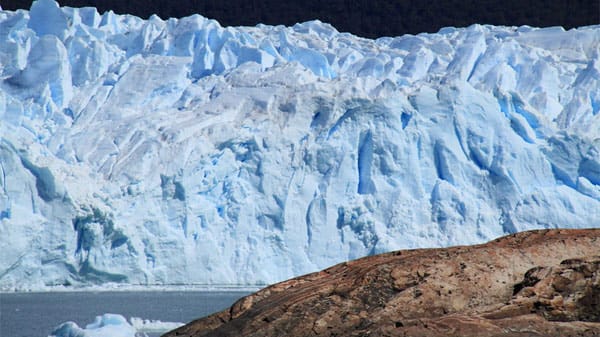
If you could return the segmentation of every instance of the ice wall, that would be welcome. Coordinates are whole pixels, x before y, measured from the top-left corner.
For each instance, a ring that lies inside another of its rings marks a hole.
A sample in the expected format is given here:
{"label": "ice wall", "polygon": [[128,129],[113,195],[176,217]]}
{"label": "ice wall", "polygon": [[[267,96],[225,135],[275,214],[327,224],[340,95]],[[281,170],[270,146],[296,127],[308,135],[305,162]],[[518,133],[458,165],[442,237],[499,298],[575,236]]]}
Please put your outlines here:
{"label": "ice wall", "polygon": [[217,22],[198,15],[180,19],[140,18],[108,12],[100,14],[93,8],[61,8],[51,0],[37,0],[29,11],[0,11],[0,289],[39,289],[47,286],[116,283],[139,284],[267,284],[361,256],[397,249],[481,242],[511,232],[535,228],[600,227],[600,107],[599,68],[600,26],[576,29],[480,26],[442,29],[439,33],[369,40],[336,31],[332,26],[316,21],[292,26],[221,27]]}

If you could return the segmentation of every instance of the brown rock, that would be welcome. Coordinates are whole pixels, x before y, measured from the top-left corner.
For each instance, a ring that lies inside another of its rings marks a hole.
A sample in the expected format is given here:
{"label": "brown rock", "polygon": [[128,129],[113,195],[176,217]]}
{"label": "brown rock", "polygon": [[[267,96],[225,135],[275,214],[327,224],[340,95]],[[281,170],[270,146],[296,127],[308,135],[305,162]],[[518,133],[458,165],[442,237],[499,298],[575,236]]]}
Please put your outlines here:
{"label": "brown rock", "polygon": [[600,229],[585,230],[547,230],[523,232],[498,239],[483,245],[399,251],[360,259],[337,265],[323,271],[303,276],[268,287],[239,301],[228,310],[197,320],[165,335],[169,336],[246,336],[445,336],[475,337],[499,336],[600,336]]}

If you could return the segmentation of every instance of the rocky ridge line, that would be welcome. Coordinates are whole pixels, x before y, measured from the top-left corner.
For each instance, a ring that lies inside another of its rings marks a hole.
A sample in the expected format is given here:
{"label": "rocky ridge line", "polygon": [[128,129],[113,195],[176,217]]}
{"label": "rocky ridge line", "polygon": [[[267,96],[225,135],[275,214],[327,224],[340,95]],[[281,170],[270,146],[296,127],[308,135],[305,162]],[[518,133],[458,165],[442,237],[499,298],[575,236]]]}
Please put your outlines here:
{"label": "rocky ridge line", "polygon": [[163,337],[184,336],[195,337],[208,336],[409,336],[600,336],[600,229],[580,230],[544,230],[523,232],[497,239],[486,244],[436,249],[406,250],[368,257],[337,265],[323,271],[303,276],[273,285],[240,300],[228,310],[197,320],[167,334]]}

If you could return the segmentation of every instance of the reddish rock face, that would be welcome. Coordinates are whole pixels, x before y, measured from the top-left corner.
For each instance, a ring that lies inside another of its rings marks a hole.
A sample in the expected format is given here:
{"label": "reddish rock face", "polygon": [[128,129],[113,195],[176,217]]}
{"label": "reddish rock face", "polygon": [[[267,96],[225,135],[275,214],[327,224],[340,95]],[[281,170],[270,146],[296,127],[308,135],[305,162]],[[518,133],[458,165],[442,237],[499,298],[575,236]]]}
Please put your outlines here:
{"label": "reddish rock face", "polygon": [[548,230],[524,232],[504,237],[482,245],[400,251],[369,257],[337,265],[323,271],[303,276],[273,285],[240,300],[227,310],[195,321],[164,336],[246,336],[458,336],[463,337],[510,336],[600,336],[600,229],[584,230]]}

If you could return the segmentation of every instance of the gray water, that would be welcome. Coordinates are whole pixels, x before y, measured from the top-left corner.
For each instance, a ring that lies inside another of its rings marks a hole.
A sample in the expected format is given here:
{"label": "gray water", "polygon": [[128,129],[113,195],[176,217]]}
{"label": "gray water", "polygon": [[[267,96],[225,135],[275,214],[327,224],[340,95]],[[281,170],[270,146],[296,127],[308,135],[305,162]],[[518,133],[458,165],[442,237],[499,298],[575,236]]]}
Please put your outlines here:
{"label": "gray water", "polygon": [[130,317],[138,317],[143,319],[160,320],[164,322],[187,322],[222,310],[230,306],[238,299],[248,294],[248,292],[236,291],[156,291],[140,292],[116,291],[118,292],[64,292],[42,293],[0,293],[0,337],[47,337],[55,327],[66,321],[72,321],[83,327],[93,322],[95,316],[107,313],[113,313],[123,315],[128,321]]}

